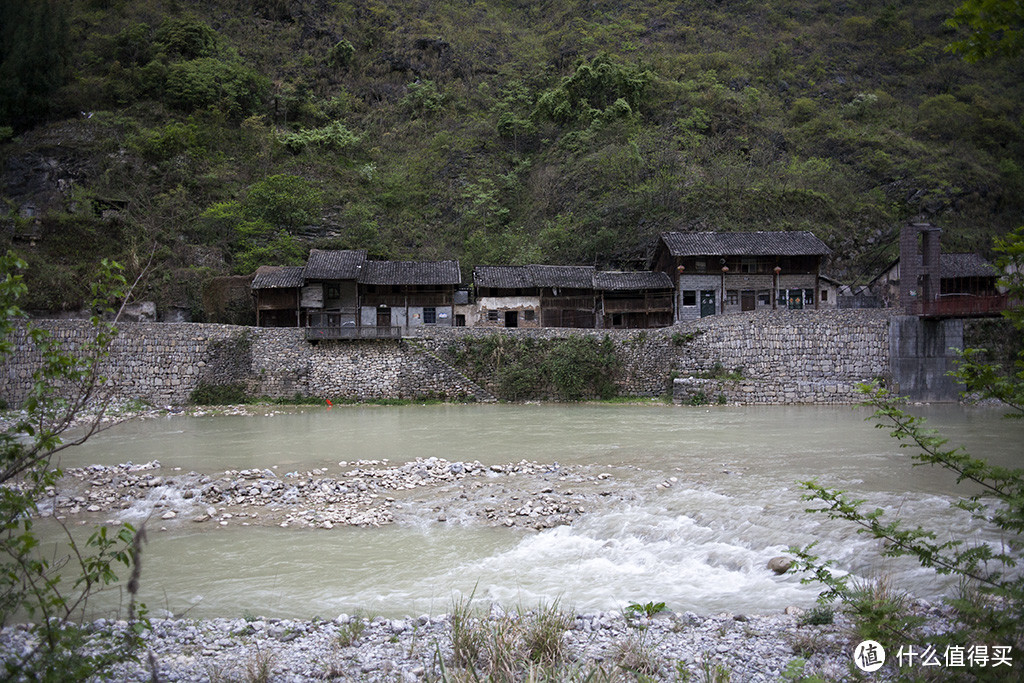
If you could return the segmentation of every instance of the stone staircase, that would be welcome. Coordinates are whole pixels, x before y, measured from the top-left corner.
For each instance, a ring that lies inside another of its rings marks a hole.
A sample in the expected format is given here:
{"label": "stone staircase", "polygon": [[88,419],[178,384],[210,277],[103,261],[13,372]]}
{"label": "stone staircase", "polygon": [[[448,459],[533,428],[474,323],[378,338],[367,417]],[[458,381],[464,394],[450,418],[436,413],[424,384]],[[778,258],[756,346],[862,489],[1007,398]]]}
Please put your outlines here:
{"label": "stone staircase", "polygon": [[402,341],[407,347],[417,352],[421,357],[424,363],[432,366],[439,371],[451,376],[451,387],[463,390],[467,394],[474,396],[477,401],[483,403],[491,403],[498,402],[498,398],[474,381],[452,366],[442,358],[422,345],[418,340],[406,338]]}

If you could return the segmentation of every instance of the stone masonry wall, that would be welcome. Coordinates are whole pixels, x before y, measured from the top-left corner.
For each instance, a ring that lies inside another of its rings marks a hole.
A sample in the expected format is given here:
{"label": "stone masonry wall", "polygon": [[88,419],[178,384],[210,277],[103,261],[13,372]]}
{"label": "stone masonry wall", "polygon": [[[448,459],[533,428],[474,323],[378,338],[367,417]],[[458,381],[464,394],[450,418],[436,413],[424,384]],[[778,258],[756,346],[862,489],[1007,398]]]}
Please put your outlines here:
{"label": "stone masonry wall", "polygon": [[[716,316],[689,323],[687,332],[696,332],[688,361],[677,366],[673,394],[677,402],[697,401],[702,398],[714,403],[721,394],[729,402],[754,403],[856,403],[862,399],[856,389],[859,382],[889,378],[889,317],[887,311],[879,309],[816,311],[768,311],[731,316]],[[740,375],[739,381],[716,376],[728,373]]]}
{"label": "stone masonry wall", "polygon": [[[192,323],[121,323],[119,336],[113,342],[104,373],[116,383],[120,400],[137,399],[156,405],[179,405],[187,402],[193,390],[202,384],[243,384],[248,395],[281,398],[308,396],[368,398],[462,397],[473,396],[480,400],[494,400],[478,387],[431,355],[404,341],[320,341],[316,346],[305,340],[302,330],[293,328],[262,328]],[[0,368],[0,397],[12,406],[20,405],[31,385],[31,376],[41,360],[21,327],[15,334],[15,351]],[[50,330],[57,340],[72,347],[89,338],[90,327],[86,321],[37,321],[38,326]]]}
{"label": "stone masonry wall", "polygon": [[[114,379],[122,399],[139,399],[155,405],[183,404],[200,384],[243,384],[250,395],[274,397],[310,396],[367,398],[470,397],[487,401],[494,397],[444,362],[445,349],[467,335],[507,334],[545,338],[587,335],[614,340],[621,362],[619,389],[622,394],[654,396],[672,391],[677,402],[687,402],[700,393],[713,402],[721,393],[730,402],[759,403],[851,403],[859,400],[854,389],[857,382],[889,375],[889,324],[884,310],[836,310],[830,311],[772,311],[710,317],[664,329],[634,330],[419,328],[417,338],[398,341],[321,341],[315,346],[304,339],[302,330],[291,328],[261,328],[191,323],[123,323],[112,348],[107,374]],[[23,400],[40,359],[21,328],[15,334],[15,352],[0,368],[0,397],[14,407]],[[39,321],[61,341],[73,345],[85,339],[90,329],[85,321]],[[718,367],[724,372],[740,369],[741,381],[708,378]]]}

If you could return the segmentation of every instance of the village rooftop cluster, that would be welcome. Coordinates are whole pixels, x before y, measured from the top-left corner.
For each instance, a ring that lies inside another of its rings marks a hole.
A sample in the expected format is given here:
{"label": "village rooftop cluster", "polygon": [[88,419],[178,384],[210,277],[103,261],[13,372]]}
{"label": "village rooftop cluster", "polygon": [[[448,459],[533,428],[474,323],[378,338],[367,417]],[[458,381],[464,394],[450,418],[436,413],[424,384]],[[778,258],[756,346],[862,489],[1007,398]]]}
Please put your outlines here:
{"label": "village rooftop cluster", "polygon": [[[961,315],[997,305],[996,271],[975,254],[939,254],[938,229],[926,224],[908,224],[901,233],[901,258],[891,264],[870,286],[855,293],[822,273],[822,265],[832,250],[811,232],[665,232],[660,235],[647,271],[600,271],[591,266],[530,265],[474,267],[471,287],[464,285],[458,260],[428,261],[372,260],[364,250],[312,250],[305,266],[263,266],[258,269],[251,284],[259,326],[306,327],[309,339],[398,338],[421,326],[513,328],[565,327],[570,328],[627,329],[656,328],[708,316],[762,310],[788,310],[895,305],[923,315],[941,304]],[[900,261],[907,275],[900,281]]]}

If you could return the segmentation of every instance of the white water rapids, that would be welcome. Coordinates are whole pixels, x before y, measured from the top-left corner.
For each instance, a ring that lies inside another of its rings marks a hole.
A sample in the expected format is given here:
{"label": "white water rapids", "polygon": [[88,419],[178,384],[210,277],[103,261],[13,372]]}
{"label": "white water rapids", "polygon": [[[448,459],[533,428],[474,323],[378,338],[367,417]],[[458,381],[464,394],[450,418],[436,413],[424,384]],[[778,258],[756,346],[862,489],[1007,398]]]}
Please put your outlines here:
{"label": "white water rapids", "polygon": [[[812,478],[937,529],[955,529],[986,541],[970,519],[949,507],[953,478],[932,468],[911,468],[906,450],[864,421],[867,411],[845,407],[710,407],[586,405],[442,405],[434,406],[305,408],[271,416],[172,417],[122,424],[67,454],[63,467],[160,460],[162,469],[218,473],[227,469],[270,468],[280,474],[300,468],[335,467],[340,460],[388,458],[393,464],[429,457],[497,464],[526,460],[584,468],[589,474],[609,473],[608,486],[630,495],[589,511],[572,524],[540,532],[482,526],[453,501],[443,523],[430,511],[440,503],[421,496],[403,500],[394,525],[378,528],[294,529],[198,525],[186,519],[151,526],[143,564],[141,599],[151,608],[196,617],[256,615],[329,618],[358,610],[393,616],[450,611],[454,595],[470,595],[524,608],[555,602],[581,612],[619,608],[630,602],[664,602],[675,611],[766,613],[813,603],[820,587],[803,585],[797,575],[774,576],[764,565],[791,546],[819,541],[816,552],[861,577],[888,576],[898,586],[925,597],[939,594],[949,586],[912,562],[880,558],[876,543],[845,526],[808,513],[797,482]],[[955,442],[1008,466],[1024,465],[1024,424],[1003,420],[998,410],[936,406],[916,408]]]}

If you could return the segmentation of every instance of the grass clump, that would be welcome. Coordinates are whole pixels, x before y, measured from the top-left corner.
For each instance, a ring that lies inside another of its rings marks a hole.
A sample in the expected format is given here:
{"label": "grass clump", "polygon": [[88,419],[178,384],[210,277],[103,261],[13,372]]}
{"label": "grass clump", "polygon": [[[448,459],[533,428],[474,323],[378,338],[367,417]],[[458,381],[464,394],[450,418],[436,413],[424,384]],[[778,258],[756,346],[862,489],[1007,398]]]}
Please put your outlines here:
{"label": "grass clump", "polygon": [[367,624],[367,620],[360,615],[354,615],[347,624],[343,625],[339,630],[337,638],[337,643],[342,647],[349,647],[358,643],[359,639],[365,631]]}
{"label": "grass clump", "polygon": [[445,674],[444,680],[484,680],[500,682],[535,680],[538,673],[559,666],[566,660],[567,652],[562,637],[572,624],[572,617],[559,609],[557,603],[542,606],[527,612],[518,611],[485,617],[475,615],[471,605],[471,599],[456,601],[450,616],[452,653],[450,662],[454,670]]}

